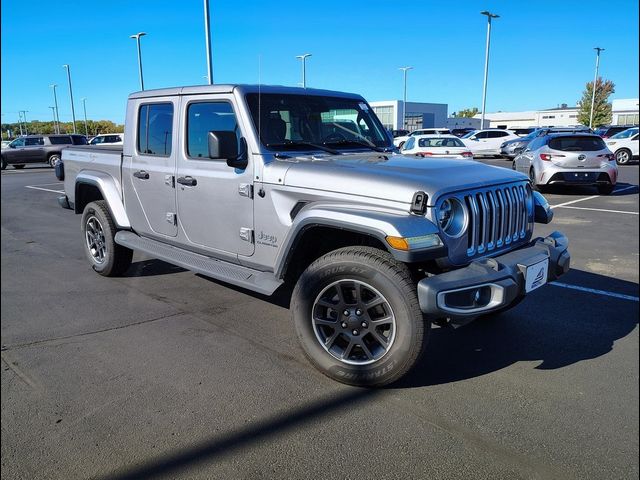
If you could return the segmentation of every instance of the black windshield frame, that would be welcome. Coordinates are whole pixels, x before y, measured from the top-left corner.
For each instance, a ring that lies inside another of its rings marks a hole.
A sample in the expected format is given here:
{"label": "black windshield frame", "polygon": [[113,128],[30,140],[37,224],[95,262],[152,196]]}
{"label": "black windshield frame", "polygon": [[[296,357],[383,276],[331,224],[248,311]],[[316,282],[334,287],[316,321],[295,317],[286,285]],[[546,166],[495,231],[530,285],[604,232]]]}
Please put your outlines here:
{"label": "black windshield frame", "polygon": [[[369,105],[363,99],[333,96],[280,93],[248,93],[245,98],[254,127],[264,148],[271,151],[294,150],[308,150],[314,148],[301,148],[301,144],[327,145],[336,150],[359,150],[376,148],[385,149],[394,149],[390,136]],[[350,119],[335,118],[328,122],[321,115],[333,111],[349,111]],[[359,140],[361,144],[353,142],[339,142],[343,138],[350,140]],[[274,138],[273,129],[274,124],[277,133],[282,139]],[[360,129],[361,125],[367,128],[364,130]],[[327,132],[327,127],[333,131]]]}

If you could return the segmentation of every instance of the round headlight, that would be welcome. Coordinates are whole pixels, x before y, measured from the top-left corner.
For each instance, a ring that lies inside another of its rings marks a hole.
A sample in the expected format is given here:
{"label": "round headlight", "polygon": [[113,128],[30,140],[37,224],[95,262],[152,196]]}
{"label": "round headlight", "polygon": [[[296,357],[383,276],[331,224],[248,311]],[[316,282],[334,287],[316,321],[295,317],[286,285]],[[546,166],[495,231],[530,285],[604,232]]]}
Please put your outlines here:
{"label": "round headlight", "polygon": [[465,226],[466,216],[463,205],[455,198],[445,199],[440,206],[437,213],[439,224],[443,232],[450,236],[455,237],[459,235],[463,232]]}

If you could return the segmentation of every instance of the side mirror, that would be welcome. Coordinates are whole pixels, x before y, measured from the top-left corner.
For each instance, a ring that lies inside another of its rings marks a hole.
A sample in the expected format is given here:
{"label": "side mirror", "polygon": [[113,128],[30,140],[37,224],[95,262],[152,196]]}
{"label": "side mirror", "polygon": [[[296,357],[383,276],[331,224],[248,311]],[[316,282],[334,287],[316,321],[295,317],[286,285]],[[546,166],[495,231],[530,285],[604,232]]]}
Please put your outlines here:
{"label": "side mirror", "polygon": [[209,158],[214,159],[226,159],[227,165],[234,168],[245,169],[248,163],[246,156],[246,142],[244,138],[241,138],[241,147],[243,151],[239,152],[236,133],[232,131],[210,131],[208,134],[208,150]]}
{"label": "side mirror", "polygon": [[553,218],[553,211],[549,205],[547,201],[543,195],[536,191],[533,192],[534,206],[534,221],[537,223],[547,224],[551,222]]}

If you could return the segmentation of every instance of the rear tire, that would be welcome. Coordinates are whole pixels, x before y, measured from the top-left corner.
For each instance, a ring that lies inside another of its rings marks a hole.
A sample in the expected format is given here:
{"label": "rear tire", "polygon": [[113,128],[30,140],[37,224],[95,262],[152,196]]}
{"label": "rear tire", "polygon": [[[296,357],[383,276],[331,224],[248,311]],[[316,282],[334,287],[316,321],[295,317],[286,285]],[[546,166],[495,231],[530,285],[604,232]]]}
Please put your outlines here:
{"label": "rear tire", "polygon": [[1,160],[1,170],[5,170],[7,166],[7,163],[5,159],[3,157]]}
{"label": "rear tire", "polygon": [[623,148],[618,150],[617,150],[614,155],[615,155],[616,163],[619,165],[623,165],[627,164],[631,161],[632,155],[631,151],[629,149]]}
{"label": "rear tire", "polygon": [[616,185],[609,184],[606,184],[602,185],[598,185],[597,188],[599,194],[604,195],[609,195],[614,192],[615,186]]}
{"label": "rear tire", "polygon": [[426,347],[431,323],[424,319],[418,303],[416,286],[406,265],[397,261],[387,252],[371,247],[346,247],[331,252],[319,258],[304,271],[294,288],[291,305],[292,317],[300,344],[309,361],[324,374],[333,379],[350,385],[376,387],[389,384],[401,378],[418,362]]}
{"label": "rear tire", "polygon": [[60,161],[60,156],[57,154],[53,154],[48,157],[48,161],[47,162],[51,168],[55,168],[56,163],[59,161]]}
{"label": "rear tire", "polygon": [[88,203],[83,211],[81,228],[85,253],[95,271],[104,276],[118,276],[123,274],[130,266],[132,259],[133,251],[115,243],[115,235],[117,230],[107,206],[106,201],[102,200]]}

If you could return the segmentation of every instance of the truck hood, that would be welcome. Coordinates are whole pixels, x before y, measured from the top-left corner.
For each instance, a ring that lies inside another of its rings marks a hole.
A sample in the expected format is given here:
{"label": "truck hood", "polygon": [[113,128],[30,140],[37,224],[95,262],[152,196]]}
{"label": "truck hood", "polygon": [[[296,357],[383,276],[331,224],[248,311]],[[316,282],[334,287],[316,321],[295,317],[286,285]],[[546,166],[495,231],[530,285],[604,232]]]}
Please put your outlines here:
{"label": "truck hood", "polygon": [[264,176],[265,182],[279,183],[287,186],[349,194],[380,199],[410,203],[415,191],[425,191],[429,197],[428,205],[433,206],[435,200],[441,195],[446,193],[518,181],[527,180],[526,175],[504,168],[491,166],[471,160],[440,158],[423,159],[399,154],[371,153],[335,155],[302,156],[271,162],[265,165]]}

